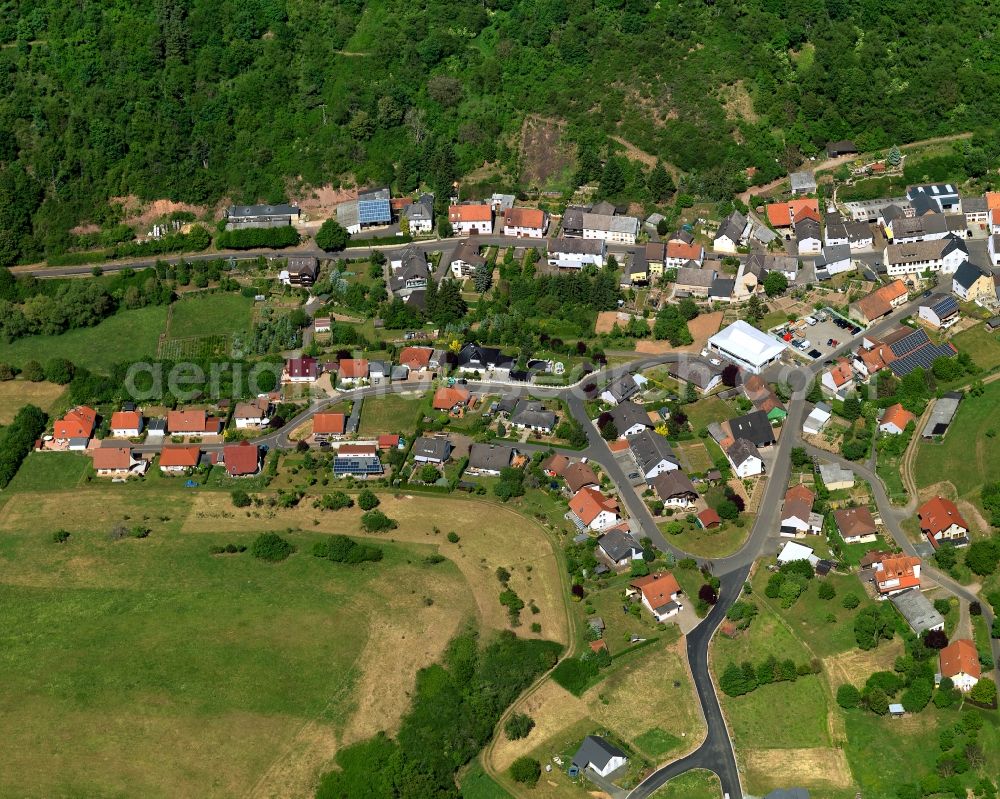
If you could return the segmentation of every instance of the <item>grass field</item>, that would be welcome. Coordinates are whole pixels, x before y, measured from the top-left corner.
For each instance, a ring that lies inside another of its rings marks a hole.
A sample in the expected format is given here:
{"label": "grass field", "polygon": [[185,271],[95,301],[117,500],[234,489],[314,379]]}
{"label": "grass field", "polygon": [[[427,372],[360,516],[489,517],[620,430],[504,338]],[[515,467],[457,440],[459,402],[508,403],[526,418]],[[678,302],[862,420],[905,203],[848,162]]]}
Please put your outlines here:
{"label": "grass field", "polygon": [[[306,796],[340,745],[395,726],[408,704],[417,668],[438,660],[448,640],[475,614],[475,603],[459,570],[449,562],[425,565],[420,548],[384,543],[386,556],[381,563],[349,568],[310,556],[310,547],[321,533],[290,533],[298,552],[282,564],[266,564],[247,555],[210,556],[209,544],[251,543],[256,531],[182,533],[190,498],[180,489],[114,491],[126,486],[104,486],[78,491],[70,504],[62,496],[22,493],[0,511],[0,601],[5,609],[4,657],[0,659],[0,701],[7,723],[0,775],[0,796]],[[106,534],[113,519],[152,527],[149,538],[111,541]],[[48,535],[60,526],[73,532],[67,544],[53,544]]]}
{"label": "grass field", "polygon": [[33,491],[57,491],[72,490],[80,485],[92,465],[91,459],[83,453],[71,452],[30,452],[7,489],[12,492]]}
{"label": "grass field", "polygon": [[[716,529],[689,529],[685,526],[685,531],[677,536],[667,534],[667,538],[685,551],[699,557],[722,557],[738,551],[752,531],[754,515],[743,514],[745,523],[742,528],[731,522],[725,522]],[[669,521],[658,525],[665,534]]]}
{"label": "grass field", "polygon": [[462,799],[512,799],[511,795],[487,774],[478,762],[474,762],[470,768],[460,778],[460,787]]}
{"label": "grass field", "polygon": [[699,440],[693,441],[680,442],[674,449],[682,460],[686,460],[689,466],[688,471],[692,473],[705,473],[713,468],[713,464],[704,441]]}
{"label": "grass field", "polygon": [[[959,351],[968,353],[975,364],[985,371],[991,371],[1000,366],[1000,332],[989,331],[983,323],[952,336],[951,341]],[[958,385],[970,382],[970,378],[966,376],[954,382]]]}
{"label": "grass field", "polygon": [[1000,380],[986,385],[983,393],[980,397],[967,396],[960,405],[957,415],[941,444],[920,441],[914,468],[914,474],[919,487],[924,488],[946,480],[953,485],[959,498],[970,501],[982,511],[979,490],[988,476],[1000,474],[1000,450],[989,436],[989,429],[1000,430],[1000,423],[996,422],[997,413],[1000,408]]}
{"label": "grass field", "polygon": [[19,409],[27,404],[32,404],[47,412],[51,409],[56,401],[65,391],[65,387],[44,381],[36,383],[24,380],[10,380],[0,382],[0,425],[5,425],[11,422]]}
{"label": "grass field", "polygon": [[248,329],[254,306],[253,300],[240,294],[228,293],[214,293],[210,294],[197,294],[179,300],[173,303],[167,337],[171,339],[243,332]]}
{"label": "grass field", "polygon": [[651,796],[655,799],[717,799],[722,796],[721,784],[718,777],[711,771],[699,769],[687,772],[671,780]]}
{"label": "grass field", "polygon": [[430,412],[430,404],[425,395],[413,395],[389,394],[376,400],[365,400],[361,413],[359,432],[364,435],[383,432],[411,432],[414,428],[418,413],[421,409]]}
{"label": "grass field", "polygon": [[10,363],[20,367],[30,360],[37,360],[42,363],[54,357],[66,358],[77,365],[105,372],[115,363],[155,356],[159,336],[165,325],[167,310],[166,306],[152,306],[144,308],[120,312],[93,327],[75,329],[58,336],[31,336],[6,343],[0,342],[0,362]]}
{"label": "grass field", "polygon": [[684,410],[688,415],[690,425],[693,430],[697,431],[713,422],[720,422],[736,415],[735,411],[727,402],[716,397],[705,397],[694,403],[684,406]]}

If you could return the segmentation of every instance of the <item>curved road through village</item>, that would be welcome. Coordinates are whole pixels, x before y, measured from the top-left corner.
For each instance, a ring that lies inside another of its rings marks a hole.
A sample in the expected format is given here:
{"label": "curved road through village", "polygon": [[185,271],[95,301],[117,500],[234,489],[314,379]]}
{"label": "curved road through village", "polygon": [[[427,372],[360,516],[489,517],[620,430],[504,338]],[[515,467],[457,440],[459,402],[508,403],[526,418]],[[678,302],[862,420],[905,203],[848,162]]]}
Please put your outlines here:
{"label": "curved road through village", "polygon": [[[767,380],[789,384],[794,391],[778,443],[771,454],[767,481],[757,517],[747,539],[738,552],[724,558],[700,559],[721,581],[719,600],[708,615],[687,635],[686,644],[691,671],[707,727],[707,737],[695,751],[656,770],[627,794],[628,799],[645,799],[672,778],[692,769],[707,769],[719,775],[723,791],[731,799],[742,799],[743,793],[733,746],[709,668],[709,643],[727,611],[739,597],[754,561],[778,547],[779,512],[790,473],[790,451],[801,444],[801,429],[807,408],[804,396],[822,367],[820,362],[805,363],[794,361],[774,366],[763,375]],[[470,390],[523,394],[564,399],[570,412],[587,430],[588,445],[577,453],[598,463],[619,488],[619,495],[632,517],[657,548],[683,558],[689,555],[664,538],[644,502],[629,486],[629,481],[588,416],[580,384],[592,382],[599,384],[620,375],[683,360],[704,362],[698,355],[676,352],[637,359],[626,365],[593,373],[571,387],[546,387],[496,381],[469,381]],[[283,450],[294,446],[288,435],[321,410],[341,401],[374,398],[391,393],[428,390],[407,385],[392,385],[352,389],[316,402],[278,429],[257,440],[262,444]],[[904,512],[892,507],[874,469],[807,446],[810,455],[845,464],[870,484],[882,519],[899,546],[910,555],[916,551],[899,524]],[[372,247],[386,252],[413,245],[422,251],[446,249],[437,274],[442,277],[450,260],[449,253],[460,241],[453,240]],[[288,252],[259,251],[183,256],[183,260],[192,261],[226,258],[245,260],[261,257],[286,257]],[[19,268],[14,272],[42,277],[86,276],[91,266],[59,268]],[[918,301],[911,301],[865,331],[876,338],[915,310]],[[967,602],[978,601],[974,593],[926,565],[924,572],[951,593]],[[476,237],[483,244],[507,246],[537,244],[537,240],[526,240],[500,236]],[[152,260],[102,265],[104,271],[153,266]],[[331,258],[352,253],[329,253],[300,249],[295,254]],[[859,336],[842,345],[830,358],[849,352]],[[993,640],[994,661],[1000,664],[1000,641]],[[158,445],[141,445],[135,448],[141,452],[159,451]],[[987,624],[993,623],[988,603],[982,603]],[[636,251],[636,247],[611,247],[618,254]],[[207,451],[221,448],[222,444],[204,444]],[[520,445],[524,450],[538,450],[537,445]],[[360,255],[366,251],[361,248],[352,251]],[[162,260],[177,262],[181,257]]]}

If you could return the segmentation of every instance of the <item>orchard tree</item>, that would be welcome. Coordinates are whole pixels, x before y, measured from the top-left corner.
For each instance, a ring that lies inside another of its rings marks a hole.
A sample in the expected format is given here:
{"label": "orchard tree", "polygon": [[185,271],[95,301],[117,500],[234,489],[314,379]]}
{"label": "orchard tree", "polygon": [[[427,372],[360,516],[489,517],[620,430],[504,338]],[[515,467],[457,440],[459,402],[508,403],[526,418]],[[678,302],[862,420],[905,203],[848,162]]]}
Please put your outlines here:
{"label": "orchard tree", "polygon": [[316,245],[325,251],[330,252],[344,250],[350,239],[350,233],[336,220],[331,218],[324,221],[316,235],[315,239]]}

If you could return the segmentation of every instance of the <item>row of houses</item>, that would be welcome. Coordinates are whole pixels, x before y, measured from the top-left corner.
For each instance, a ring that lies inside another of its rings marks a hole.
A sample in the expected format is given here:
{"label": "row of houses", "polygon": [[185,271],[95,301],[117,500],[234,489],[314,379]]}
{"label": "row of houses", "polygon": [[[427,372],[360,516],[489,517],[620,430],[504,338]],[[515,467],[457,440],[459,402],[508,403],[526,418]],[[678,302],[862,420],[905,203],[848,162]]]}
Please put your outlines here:
{"label": "row of houses", "polygon": [[[160,450],[158,463],[160,471],[167,475],[187,474],[200,465],[223,465],[230,477],[249,477],[259,473],[262,466],[262,449],[255,444],[245,441],[224,446],[220,451],[205,453],[198,445],[166,445]],[[109,444],[90,451],[97,476],[121,479],[146,473],[150,461],[138,454],[129,446]]]}

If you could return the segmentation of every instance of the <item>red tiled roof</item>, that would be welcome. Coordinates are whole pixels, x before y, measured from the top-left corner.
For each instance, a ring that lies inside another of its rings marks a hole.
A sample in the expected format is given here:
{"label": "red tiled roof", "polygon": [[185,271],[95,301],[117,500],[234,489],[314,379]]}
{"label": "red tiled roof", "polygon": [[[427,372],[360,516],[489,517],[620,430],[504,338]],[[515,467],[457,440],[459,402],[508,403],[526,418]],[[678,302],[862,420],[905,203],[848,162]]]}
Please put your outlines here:
{"label": "red tiled roof", "polygon": [[79,406],[67,412],[63,418],[54,423],[54,435],[55,439],[88,438],[92,436],[96,423],[97,414],[95,410],[87,406]]}
{"label": "red tiled roof", "polygon": [[950,500],[940,496],[936,496],[925,503],[917,510],[921,529],[925,534],[936,535],[950,528],[953,523],[968,530],[969,526],[959,512],[955,504]]}
{"label": "red tiled roof", "polygon": [[432,348],[426,347],[406,347],[399,353],[399,363],[413,369],[427,368],[433,352]]}
{"label": "red tiled roof", "polygon": [[978,680],[981,675],[981,669],[977,650],[974,643],[968,639],[959,639],[952,642],[939,652],[940,670],[942,677],[952,678],[960,674],[967,674]]}
{"label": "red tiled roof", "polygon": [[226,445],[223,449],[223,457],[227,471],[232,476],[241,476],[255,474],[259,469],[260,454],[258,446],[247,441],[236,444]]}
{"label": "red tiled roof", "polygon": [[449,220],[451,223],[462,222],[487,222],[492,221],[492,208],[488,205],[470,205],[454,205],[449,207]]}
{"label": "red tiled roof", "polygon": [[829,370],[831,376],[835,386],[839,387],[849,382],[853,379],[853,371],[850,364],[846,359],[842,359]]}
{"label": "red tiled roof", "polygon": [[704,255],[702,247],[696,243],[687,244],[683,242],[676,241],[668,242],[667,249],[667,257],[674,258],[680,258],[686,260],[701,261]]}
{"label": "red tiled roof", "polygon": [[902,280],[897,279],[892,282],[883,286],[875,292],[891,302],[896,300],[908,293],[905,285]]}
{"label": "red tiled roof", "polygon": [[859,350],[858,356],[864,364],[869,374],[873,374],[893,362],[896,358],[890,347],[882,343],[877,343],[872,348]]}
{"label": "red tiled roof", "polygon": [[343,456],[373,456],[377,454],[377,445],[373,444],[344,444],[337,449],[337,454]]}
{"label": "red tiled roof", "polygon": [[290,377],[308,377],[315,378],[318,373],[318,365],[316,359],[309,357],[289,358],[286,363],[286,370]]}
{"label": "red tiled roof", "polygon": [[594,653],[598,653],[602,650],[607,650],[607,645],[605,639],[599,639],[597,640],[588,642],[591,649]]}
{"label": "red tiled roof", "polygon": [[1000,224],[1000,208],[994,208],[990,210],[991,222],[993,224]]}
{"label": "red tiled roof", "polygon": [[193,467],[197,466],[201,452],[200,448],[196,446],[164,446],[161,452],[159,463],[160,467]]}
{"label": "red tiled roof", "polygon": [[886,409],[880,421],[881,425],[894,424],[900,431],[904,430],[908,424],[916,419],[915,415],[904,408],[899,402]]}
{"label": "red tiled roof", "polygon": [[468,402],[470,396],[470,392],[464,388],[456,387],[439,387],[435,393],[433,400],[433,408],[436,410],[449,410],[456,405]]}
{"label": "red tiled roof", "polygon": [[207,416],[206,410],[183,410],[181,411],[168,411],[167,418],[167,428],[169,433],[218,433],[220,426],[220,420],[216,418]]}
{"label": "red tiled roof", "polygon": [[504,223],[505,227],[517,227],[539,229],[543,228],[545,224],[545,215],[543,210],[519,207],[513,207],[508,209],[504,213]]}
{"label": "red tiled roof", "polygon": [[393,449],[398,447],[400,438],[399,434],[380,434],[377,439],[378,447],[381,450]]}
{"label": "red tiled roof", "polygon": [[340,360],[338,372],[341,379],[362,379],[367,377],[369,372],[369,364],[367,359],[357,359],[349,358]]}
{"label": "red tiled roof", "polygon": [[127,470],[131,465],[131,449],[128,447],[103,447],[93,451],[93,464],[95,469],[100,470]]}
{"label": "red tiled roof", "polygon": [[313,420],[313,430],[314,434],[325,434],[344,435],[346,424],[346,414],[337,412],[319,412],[314,415]]}
{"label": "red tiled roof", "polygon": [[804,214],[819,221],[819,209],[818,200],[810,198],[804,198],[786,202],[774,203],[769,204],[766,209],[769,223],[775,227],[790,227],[795,220],[803,218],[803,210],[816,213],[813,217],[811,212]]}
{"label": "red tiled roof", "polygon": [[569,506],[575,515],[586,525],[590,525],[602,511],[617,513],[618,505],[616,501],[605,496],[595,489],[588,487],[584,487],[575,494],[570,501]]}
{"label": "red tiled roof", "polygon": [[680,587],[675,577],[669,573],[662,573],[653,576],[653,579],[644,582],[637,586],[651,608],[659,608],[671,601],[674,595],[680,592]]}
{"label": "red tiled roof", "polygon": [[133,430],[139,428],[141,421],[141,413],[134,411],[119,411],[112,414],[110,426],[112,430],[119,430],[124,429]]}
{"label": "red tiled roof", "polygon": [[720,525],[721,523],[721,518],[715,510],[711,508],[707,508],[696,515],[703,528],[708,528]]}

